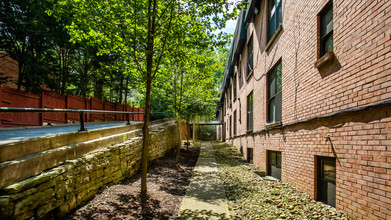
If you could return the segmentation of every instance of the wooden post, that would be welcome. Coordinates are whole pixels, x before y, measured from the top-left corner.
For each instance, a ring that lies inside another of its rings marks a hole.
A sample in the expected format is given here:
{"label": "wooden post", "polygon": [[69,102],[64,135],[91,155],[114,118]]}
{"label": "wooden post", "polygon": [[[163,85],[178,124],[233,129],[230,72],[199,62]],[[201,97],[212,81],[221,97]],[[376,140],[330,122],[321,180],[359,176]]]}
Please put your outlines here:
{"label": "wooden post", "polygon": [[[3,107],[2,98],[2,88],[0,85],[0,107]],[[2,127],[2,113],[0,113],[0,127]]]}
{"label": "wooden post", "polygon": [[[41,96],[40,103],[41,101],[40,106],[42,108],[44,108],[44,98],[45,94],[44,96],[44,91],[41,92]],[[40,113],[40,126],[43,126],[43,120],[44,122],[43,118],[44,116],[43,114],[45,113]]]}

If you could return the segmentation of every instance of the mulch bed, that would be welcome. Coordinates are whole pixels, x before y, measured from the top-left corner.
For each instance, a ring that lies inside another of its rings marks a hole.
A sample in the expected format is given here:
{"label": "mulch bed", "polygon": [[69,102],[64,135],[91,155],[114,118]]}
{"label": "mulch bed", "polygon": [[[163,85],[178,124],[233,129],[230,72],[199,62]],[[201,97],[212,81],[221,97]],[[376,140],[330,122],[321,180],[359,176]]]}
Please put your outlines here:
{"label": "mulch bed", "polygon": [[186,147],[182,147],[179,162],[180,166],[179,168],[175,162],[176,153],[174,149],[165,156],[153,162],[148,169],[147,183],[148,193],[144,199],[140,194],[141,172],[119,184],[106,187],[85,205],[65,217],[65,219],[176,219],[182,200],[186,193],[187,188],[190,182],[190,179],[200,151],[198,147],[192,145],[186,151]]}

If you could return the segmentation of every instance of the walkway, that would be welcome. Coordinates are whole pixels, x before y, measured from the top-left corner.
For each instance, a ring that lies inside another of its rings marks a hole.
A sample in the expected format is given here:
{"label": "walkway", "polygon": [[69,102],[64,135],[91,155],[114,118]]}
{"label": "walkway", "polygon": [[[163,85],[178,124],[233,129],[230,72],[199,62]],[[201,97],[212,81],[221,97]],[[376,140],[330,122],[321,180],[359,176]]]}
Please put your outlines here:
{"label": "walkway", "polygon": [[[74,124],[59,125],[51,126],[36,127],[8,128],[0,128],[0,144],[4,144],[22,140],[26,139],[46,136],[50,136],[59,134],[77,132],[80,127],[79,122]],[[105,123],[104,122],[100,123],[86,123],[84,127],[88,130],[91,130],[110,127],[124,126],[127,122],[109,122]],[[132,122],[133,124],[138,122]]]}
{"label": "walkway", "polygon": [[214,153],[213,146],[208,142],[202,142],[200,154],[195,168],[194,169],[193,176],[191,182],[181,205],[179,213],[180,219],[229,219],[229,214],[227,201],[223,185],[218,172],[217,165]]}

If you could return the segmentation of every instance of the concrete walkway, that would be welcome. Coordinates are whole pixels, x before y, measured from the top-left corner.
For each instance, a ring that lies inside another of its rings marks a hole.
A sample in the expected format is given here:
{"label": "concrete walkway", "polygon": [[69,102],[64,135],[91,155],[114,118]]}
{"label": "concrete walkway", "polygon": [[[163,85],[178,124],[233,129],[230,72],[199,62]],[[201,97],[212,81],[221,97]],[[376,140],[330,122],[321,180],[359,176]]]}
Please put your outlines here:
{"label": "concrete walkway", "polygon": [[223,185],[218,172],[214,151],[212,145],[208,142],[202,142],[200,154],[196,165],[194,169],[193,175],[191,182],[181,205],[179,213],[180,219],[230,219],[229,214],[227,201]]}
{"label": "concrete walkway", "polygon": [[[80,127],[79,122],[74,124],[63,124],[52,126],[30,127],[6,128],[0,128],[0,144],[4,144],[18,141],[26,139],[47,136],[68,133],[77,132]],[[100,123],[86,123],[85,126],[86,130],[91,130],[104,128],[120,126],[124,126],[127,122],[102,122]],[[140,122],[133,122],[130,124],[138,123]]]}

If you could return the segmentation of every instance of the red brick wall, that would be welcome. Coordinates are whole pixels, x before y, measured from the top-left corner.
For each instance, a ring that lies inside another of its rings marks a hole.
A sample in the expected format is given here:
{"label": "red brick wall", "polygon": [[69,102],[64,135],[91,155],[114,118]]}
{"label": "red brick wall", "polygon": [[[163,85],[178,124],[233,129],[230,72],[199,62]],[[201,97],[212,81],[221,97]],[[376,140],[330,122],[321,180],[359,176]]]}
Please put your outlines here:
{"label": "red brick wall", "polygon": [[[18,62],[10,57],[7,53],[1,52],[0,53],[0,73],[3,73],[3,75],[0,75],[0,76],[4,77],[6,76],[11,77],[7,80],[17,81],[18,77]],[[4,86],[15,89],[17,88],[16,84],[12,82],[8,82],[8,83],[1,85]]]}
{"label": "red brick wall", "polygon": [[[359,218],[382,219],[390,218],[391,212],[391,105],[386,105],[366,110],[298,124],[280,129],[275,128],[265,132],[267,117],[267,73],[280,59],[282,63],[282,125],[361,106],[377,103],[391,99],[391,1],[351,1],[333,0],[334,13],[333,17],[334,29],[334,52],[337,65],[331,72],[315,69],[314,64],[317,60],[317,15],[328,1],[291,1],[283,0],[283,30],[269,48],[265,50],[267,43],[267,19],[264,0],[260,11],[247,30],[247,39],[253,34],[254,44],[254,73],[240,88],[238,83],[238,98],[233,101],[232,108],[228,108],[223,120],[228,124],[229,118],[235,110],[241,113],[241,120],[237,124],[238,137],[228,140],[238,147],[243,146],[245,156],[247,147],[254,148],[254,161],[262,170],[266,171],[266,150],[282,151],[282,180],[293,184],[316,199],[316,187],[315,156],[337,157],[336,208],[342,210]],[[246,135],[247,121],[247,96],[252,90],[254,95],[254,133]],[[245,46],[241,56],[243,71],[247,64],[247,51]],[[324,140],[329,134],[331,143]],[[332,152],[331,142],[334,148],[336,155]],[[228,138],[229,131],[227,126],[226,133]]]}

